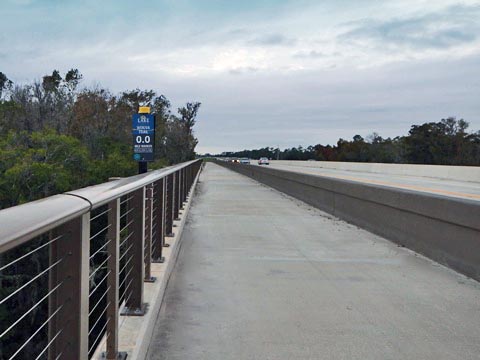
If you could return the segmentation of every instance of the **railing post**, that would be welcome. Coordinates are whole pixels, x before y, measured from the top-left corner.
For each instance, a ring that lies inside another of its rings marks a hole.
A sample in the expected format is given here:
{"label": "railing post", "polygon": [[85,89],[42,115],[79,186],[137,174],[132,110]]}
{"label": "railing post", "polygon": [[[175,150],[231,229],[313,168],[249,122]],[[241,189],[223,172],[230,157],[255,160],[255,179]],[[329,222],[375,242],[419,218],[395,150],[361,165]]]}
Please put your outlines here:
{"label": "railing post", "polygon": [[195,163],[189,166],[188,173],[188,184],[187,197],[189,196],[191,188],[193,182],[192,180],[193,168],[195,165]]}
{"label": "railing post", "polygon": [[184,168],[183,168],[179,170],[180,181],[179,188],[179,214],[181,214],[180,211],[183,210],[183,199],[185,182],[184,173]]}
{"label": "railing post", "polygon": [[190,166],[189,165],[186,169],[185,167],[185,185],[184,198],[184,202],[186,202],[187,201],[189,185],[189,170]]}
{"label": "railing post", "polygon": [[146,187],[146,196],[145,200],[146,204],[145,210],[146,214],[145,235],[145,252],[144,257],[145,269],[145,273],[144,282],[155,282],[156,278],[151,276],[152,249],[153,217],[154,212],[153,209],[153,199],[154,187],[152,183],[150,186]]}
{"label": "railing post", "polygon": [[108,269],[107,284],[107,302],[108,304],[106,314],[108,320],[106,330],[106,352],[104,356],[108,360],[113,360],[126,359],[126,352],[118,353],[119,331],[118,315],[119,307],[119,261],[120,251],[119,247],[120,243],[120,198],[111,201],[108,205],[109,210],[108,217],[108,223],[110,226],[107,235],[107,250],[109,257],[107,264]]}
{"label": "railing post", "polygon": [[132,250],[131,268],[130,274],[126,280],[127,286],[129,285],[130,293],[125,295],[126,296],[125,307],[120,315],[141,316],[145,315],[146,304],[143,303],[144,277],[145,270],[144,263],[144,255],[145,233],[144,229],[145,225],[145,186],[132,192],[132,207],[135,208],[132,216],[133,220],[132,229]]}
{"label": "railing post", "polygon": [[65,359],[88,359],[89,296],[90,216],[90,212],[72,220],[60,226],[53,231],[53,236],[62,236],[61,240],[53,242],[50,246],[50,264],[60,261],[50,273],[49,282],[50,291],[58,285],[58,289],[49,297],[49,313],[52,318],[49,324],[49,341],[52,341],[49,350],[48,358],[52,360],[60,356]]}
{"label": "railing post", "polygon": [[[166,209],[166,237],[174,237],[173,230],[173,213],[174,191],[174,173],[171,174],[166,177],[167,181],[167,186]],[[164,244],[164,246],[169,246],[169,244]]]}
{"label": "railing post", "polygon": [[192,184],[193,186],[194,174],[194,170],[196,163],[195,163],[191,165],[189,169],[189,187],[188,194],[190,195]]}
{"label": "railing post", "polygon": [[188,189],[188,167],[187,167],[183,169],[183,182],[182,201],[182,209],[184,208],[184,204],[186,200]]}
{"label": "railing post", "polygon": [[187,198],[189,195],[191,190],[192,182],[193,167],[195,166],[195,163],[194,163],[190,165],[188,169],[188,181]]}
{"label": "railing post", "polygon": [[179,220],[179,207],[180,187],[180,180],[181,182],[180,170],[177,170],[175,173],[174,195],[174,202],[173,200],[174,206],[174,220]]}
{"label": "railing post", "polygon": [[163,248],[165,236],[165,210],[166,178],[162,178],[156,182],[156,186],[155,202],[154,206],[156,215],[155,230],[152,242],[152,263],[163,263],[165,259],[162,255]]}
{"label": "railing post", "polygon": [[201,163],[200,162],[196,162],[194,166],[194,170],[192,174],[192,185],[194,181],[196,176],[200,170]]}
{"label": "railing post", "polygon": [[198,163],[195,163],[192,165],[190,177],[190,182],[191,186],[192,186],[195,179],[197,173],[197,169]]}
{"label": "railing post", "polygon": [[189,193],[191,190],[191,188],[195,179],[196,173],[197,173],[196,169],[197,167],[197,163],[193,163],[190,169],[190,175],[189,184],[190,182],[189,189]]}

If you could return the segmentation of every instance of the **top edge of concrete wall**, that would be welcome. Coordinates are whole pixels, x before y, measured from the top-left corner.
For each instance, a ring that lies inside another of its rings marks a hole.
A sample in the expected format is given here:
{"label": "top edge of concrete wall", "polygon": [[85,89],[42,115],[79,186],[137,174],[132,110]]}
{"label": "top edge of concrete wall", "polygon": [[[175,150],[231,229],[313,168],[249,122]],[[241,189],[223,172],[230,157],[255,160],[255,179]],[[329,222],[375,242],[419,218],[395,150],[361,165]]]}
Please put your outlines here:
{"label": "top edge of concrete wall", "polygon": [[279,160],[272,160],[272,163],[280,165],[315,168],[321,168],[337,170],[377,173],[396,175],[414,176],[460,181],[464,181],[480,183],[480,167],[470,166],[457,166],[435,165],[407,164],[366,163],[350,162],[309,161]]}

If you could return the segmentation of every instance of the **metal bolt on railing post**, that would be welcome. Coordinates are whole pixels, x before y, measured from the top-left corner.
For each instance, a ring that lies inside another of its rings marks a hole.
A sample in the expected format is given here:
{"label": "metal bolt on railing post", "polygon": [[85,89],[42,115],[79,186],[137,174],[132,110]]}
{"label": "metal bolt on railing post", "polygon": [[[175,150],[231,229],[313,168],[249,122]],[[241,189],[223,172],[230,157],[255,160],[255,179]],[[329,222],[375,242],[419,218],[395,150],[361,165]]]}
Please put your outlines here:
{"label": "metal bolt on railing post", "polygon": [[125,306],[120,315],[133,316],[143,316],[146,311],[146,304],[143,302],[145,270],[144,264],[145,224],[145,186],[132,192],[132,207],[136,210],[133,212],[132,235],[132,252],[131,267],[126,282],[130,287],[130,293],[125,295],[126,297]]}
{"label": "metal bolt on railing post", "polygon": [[163,263],[166,259],[162,256],[162,252],[165,239],[165,215],[166,183],[166,179],[164,178],[157,181],[156,186],[155,205],[154,203],[156,218],[156,222],[155,235],[152,241],[155,245],[152,245],[152,263]]}
{"label": "metal bolt on railing post", "polygon": [[[174,189],[174,173],[171,174],[166,177],[167,181],[167,186],[166,209],[166,218],[165,223],[166,229],[165,229],[167,237],[174,237],[173,230],[173,207],[174,193],[173,195]],[[165,243],[164,246],[168,246],[170,245]]]}
{"label": "metal bolt on railing post", "polygon": [[52,231],[54,237],[64,234],[62,241],[55,241],[50,246],[50,263],[55,263],[63,257],[62,261],[52,270],[49,277],[50,289],[61,283],[57,290],[49,298],[49,314],[58,311],[49,323],[49,342],[52,341],[48,351],[48,359],[56,359],[61,355],[65,359],[88,359],[89,295],[89,279],[90,231],[90,212],[71,220]]}
{"label": "metal bolt on railing post", "polygon": [[155,282],[156,278],[151,276],[152,249],[152,233],[154,209],[153,208],[153,198],[154,188],[153,184],[146,188],[146,196],[145,200],[146,204],[145,210],[148,215],[148,224],[145,225],[146,234],[145,235],[145,252],[144,256],[145,268],[144,282]]}
{"label": "metal bolt on railing post", "polygon": [[119,247],[120,243],[120,197],[109,203],[108,222],[110,226],[108,230],[107,237],[108,242],[107,249],[109,256],[107,264],[108,271],[107,282],[107,302],[108,304],[106,314],[108,320],[106,330],[106,352],[102,354],[102,358],[109,360],[122,360],[127,358],[127,352],[118,352],[119,326],[118,318],[119,304],[119,261],[120,251]]}

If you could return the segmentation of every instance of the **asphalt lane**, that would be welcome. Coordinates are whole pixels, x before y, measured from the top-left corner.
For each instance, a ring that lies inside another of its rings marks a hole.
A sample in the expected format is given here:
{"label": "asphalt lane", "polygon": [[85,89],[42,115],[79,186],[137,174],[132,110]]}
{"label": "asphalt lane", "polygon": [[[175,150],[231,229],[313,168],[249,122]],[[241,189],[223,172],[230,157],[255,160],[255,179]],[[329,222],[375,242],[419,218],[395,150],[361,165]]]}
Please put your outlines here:
{"label": "asphalt lane", "polygon": [[243,176],[209,162],[201,176],[185,228],[178,261],[167,288],[163,306],[158,316],[147,359],[189,360],[270,359],[480,359],[480,284],[386,240],[337,219]]}
{"label": "asphalt lane", "polygon": [[[391,187],[402,188],[417,191],[437,194],[438,195],[462,198],[478,201],[480,201],[480,183],[439,179],[434,178],[384,174],[355,171],[338,170],[322,168],[317,168],[298,165],[292,166],[271,162],[268,167],[295,172],[315,175],[342,179]],[[252,160],[250,165],[258,166],[256,161]]]}

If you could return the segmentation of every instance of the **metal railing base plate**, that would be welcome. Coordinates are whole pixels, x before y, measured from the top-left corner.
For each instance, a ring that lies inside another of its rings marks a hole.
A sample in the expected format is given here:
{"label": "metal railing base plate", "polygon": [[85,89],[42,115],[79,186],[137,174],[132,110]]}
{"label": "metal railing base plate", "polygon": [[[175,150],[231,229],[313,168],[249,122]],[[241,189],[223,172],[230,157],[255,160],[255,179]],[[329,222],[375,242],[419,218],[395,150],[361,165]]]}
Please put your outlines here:
{"label": "metal railing base plate", "polygon": [[148,308],[148,304],[146,303],[144,303],[141,308],[131,309],[124,307],[120,313],[120,316],[144,316],[146,313]]}
{"label": "metal railing base plate", "polygon": [[158,279],[156,277],[152,277],[152,276],[148,278],[146,278],[145,277],[144,282],[153,283]]}
{"label": "metal railing base plate", "polygon": [[[118,352],[117,356],[115,360],[126,360],[128,355],[126,352]],[[99,360],[109,360],[111,359],[107,359],[106,354],[107,353],[103,352],[100,357]]]}

